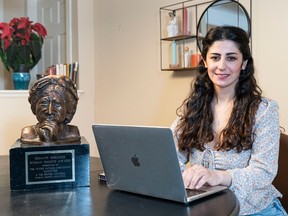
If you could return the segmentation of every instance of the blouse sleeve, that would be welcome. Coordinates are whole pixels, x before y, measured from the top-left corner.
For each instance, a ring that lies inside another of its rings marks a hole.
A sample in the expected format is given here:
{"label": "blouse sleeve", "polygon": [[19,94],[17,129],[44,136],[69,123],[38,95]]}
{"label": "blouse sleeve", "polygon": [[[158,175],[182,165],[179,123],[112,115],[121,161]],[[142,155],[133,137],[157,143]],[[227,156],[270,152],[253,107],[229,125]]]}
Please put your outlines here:
{"label": "blouse sleeve", "polygon": [[186,152],[179,150],[178,146],[178,142],[177,135],[175,130],[179,120],[179,117],[176,118],[176,119],[171,126],[172,127],[170,127],[173,133],[174,142],[176,146],[178,159],[180,167],[182,172],[186,169],[186,165],[188,162],[188,157],[187,152]]}
{"label": "blouse sleeve", "polygon": [[240,200],[245,200],[252,196],[255,191],[258,191],[270,185],[277,173],[278,163],[279,146],[280,132],[279,125],[278,104],[272,100],[264,99],[259,106],[256,116],[254,130],[256,136],[254,142],[252,146],[251,157],[248,166],[244,168],[238,168],[227,170],[231,174],[232,178],[232,183],[230,189],[235,192],[235,193]]}

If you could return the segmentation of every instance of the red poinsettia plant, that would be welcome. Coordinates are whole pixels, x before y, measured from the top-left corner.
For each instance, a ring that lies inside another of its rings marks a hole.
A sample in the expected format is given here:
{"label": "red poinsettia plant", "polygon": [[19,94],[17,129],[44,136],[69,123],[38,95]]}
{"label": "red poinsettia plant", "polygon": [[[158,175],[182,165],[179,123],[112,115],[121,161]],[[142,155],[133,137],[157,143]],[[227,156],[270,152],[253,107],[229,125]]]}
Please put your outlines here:
{"label": "red poinsettia plant", "polygon": [[9,23],[3,22],[0,23],[0,56],[3,63],[5,67],[9,72],[11,68],[14,71],[18,70],[22,65],[31,69],[36,65],[41,58],[41,49],[43,45],[44,39],[47,34],[45,27],[39,23],[34,23],[28,19],[30,17],[21,17],[19,18],[13,18]]}

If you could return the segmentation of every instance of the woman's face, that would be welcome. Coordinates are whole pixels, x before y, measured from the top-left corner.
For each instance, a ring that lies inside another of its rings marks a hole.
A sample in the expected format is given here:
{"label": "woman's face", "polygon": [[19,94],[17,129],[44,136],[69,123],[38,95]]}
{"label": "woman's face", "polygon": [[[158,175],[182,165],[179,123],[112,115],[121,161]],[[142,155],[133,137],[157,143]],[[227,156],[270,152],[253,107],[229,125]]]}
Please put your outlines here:
{"label": "woman's face", "polygon": [[241,70],[246,68],[247,61],[243,62],[243,58],[242,54],[234,42],[230,40],[224,40],[222,41],[215,41],[209,49],[207,53],[206,59],[204,62],[206,67],[208,71],[208,75],[211,80],[214,84],[214,89],[225,89],[234,91],[236,83],[238,82]]}
{"label": "woman's face", "polygon": [[43,95],[43,97],[37,102],[36,107],[36,116],[39,122],[43,122],[47,120],[52,121],[58,124],[63,122],[65,120],[67,113],[65,102],[61,97],[60,95],[55,92],[51,92]]}

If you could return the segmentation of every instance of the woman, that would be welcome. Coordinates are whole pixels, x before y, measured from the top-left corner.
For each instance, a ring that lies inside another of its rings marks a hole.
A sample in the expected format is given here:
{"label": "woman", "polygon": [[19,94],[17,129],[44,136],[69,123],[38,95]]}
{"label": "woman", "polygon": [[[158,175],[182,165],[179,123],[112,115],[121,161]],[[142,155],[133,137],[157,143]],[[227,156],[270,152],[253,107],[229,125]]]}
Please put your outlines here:
{"label": "woman", "polygon": [[[278,106],[276,102],[262,96],[262,92],[255,80],[254,73],[253,59],[250,52],[249,39],[245,31],[237,27],[225,26],[211,29],[203,40],[202,55],[203,59],[199,68],[199,73],[194,82],[193,90],[177,111],[178,117],[172,126],[177,145],[180,165],[183,172],[183,178],[185,187],[198,189],[205,184],[213,186],[218,185],[228,186],[236,195],[240,202],[240,215],[286,215],[285,211],[278,200],[281,195],[272,184],[273,180],[277,173],[280,131],[279,127]],[[185,165],[190,162],[190,166]]]}

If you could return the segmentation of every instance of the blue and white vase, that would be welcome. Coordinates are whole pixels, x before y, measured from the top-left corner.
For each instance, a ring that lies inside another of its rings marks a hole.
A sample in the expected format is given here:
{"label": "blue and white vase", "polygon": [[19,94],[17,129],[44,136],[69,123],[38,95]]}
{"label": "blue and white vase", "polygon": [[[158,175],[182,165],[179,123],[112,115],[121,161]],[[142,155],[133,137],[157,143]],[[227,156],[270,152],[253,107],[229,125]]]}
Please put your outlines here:
{"label": "blue and white vase", "polygon": [[29,68],[23,65],[21,65],[18,69],[13,72],[12,77],[15,91],[16,90],[28,90],[31,77],[30,73]]}

